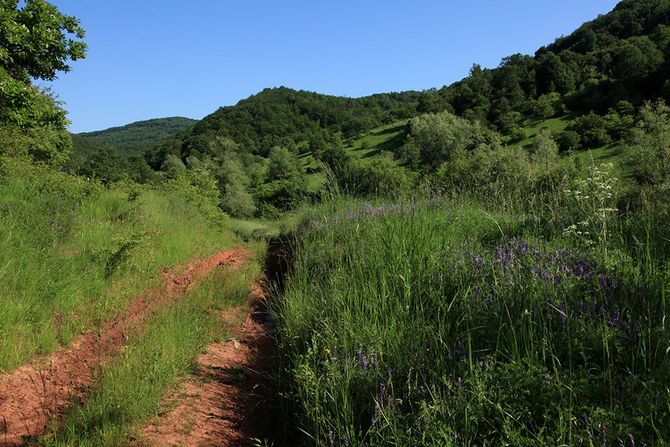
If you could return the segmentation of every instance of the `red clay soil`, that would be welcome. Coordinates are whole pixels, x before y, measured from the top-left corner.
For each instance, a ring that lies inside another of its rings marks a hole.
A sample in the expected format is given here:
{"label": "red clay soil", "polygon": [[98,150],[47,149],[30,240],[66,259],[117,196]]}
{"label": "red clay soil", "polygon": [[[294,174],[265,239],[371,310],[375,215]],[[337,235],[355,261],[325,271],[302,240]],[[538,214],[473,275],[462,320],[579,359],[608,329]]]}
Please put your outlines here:
{"label": "red clay soil", "polygon": [[[253,439],[268,439],[275,421],[271,385],[269,374],[273,360],[273,341],[269,333],[264,311],[265,295],[262,285],[257,282],[251,289],[250,310],[242,324],[231,330],[234,338],[209,345],[204,353],[197,358],[197,369],[193,377],[182,383],[164,402],[164,406],[168,411],[153,420],[144,429],[132,445],[141,446],[176,446],[223,447],[251,445]],[[222,319],[230,326],[243,310],[238,308],[229,310],[222,315]]]}
{"label": "red clay soil", "polygon": [[95,371],[125,346],[126,337],[129,331],[140,327],[153,313],[173,300],[183,295],[190,285],[220,264],[241,264],[249,255],[243,247],[224,251],[205,259],[192,260],[186,267],[163,271],[164,285],[160,290],[149,291],[134,299],[118,317],[104,323],[98,330],[88,332],[76,338],[70,346],[58,350],[48,357],[30,366],[21,367],[11,373],[0,376],[0,446],[21,446],[29,439],[43,435],[48,426],[59,420],[74,401],[83,399],[95,380]]}

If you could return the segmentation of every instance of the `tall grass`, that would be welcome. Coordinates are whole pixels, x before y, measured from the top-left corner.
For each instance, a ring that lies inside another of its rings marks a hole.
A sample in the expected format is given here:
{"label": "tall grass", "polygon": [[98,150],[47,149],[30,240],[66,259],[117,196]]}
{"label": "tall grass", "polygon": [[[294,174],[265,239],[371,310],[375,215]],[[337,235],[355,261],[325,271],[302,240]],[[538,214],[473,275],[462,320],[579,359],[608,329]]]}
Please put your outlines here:
{"label": "tall grass", "polygon": [[563,237],[564,220],[554,222],[523,214],[486,211],[475,204],[458,201],[374,206],[342,201],[316,211],[303,227],[282,305],[276,310],[289,396],[308,445],[441,445],[662,445],[670,440],[670,335],[665,322],[669,274],[666,254],[648,255],[625,244],[627,238],[653,244],[640,238],[645,224],[663,226],[657,214],[647,219],[637,214],[637,229],[627,228],[620,218],[609,230],[607,257],[596,247]]}
{"label": "tall grass", "polygon": [[178,194],[167,190],[120,186],[110,191],[83,179],[19,161],[8,159],[0,184],[0,333],[0,371],[9,371],[36,355],[47,354],[85,330],[93,328],[101,321],[109,317],[148,285],[158,280],[161,267],[183,262],[194,256],[210,254],[233,243],[230,233],[224,228],[213,224],[203,217]]}
{"label": "tall grass", "polygon": [[55,433],[42,439],[41,445],[52,446],[109,446],[126,445],[137,429],[151,417],[159,413],[163,396],[193,369],[195,356],[200,353],[207,343],[223,339],[227,330],[219,316],[220,311],[230,307],[243,305],[248,296],[251,283],[259,276],[258,264],[251,264],[240,270],[222,266],[174,304],[153,319],[146,330],[134,334],[122,356],[100,371],[99,382],[86,401],[73,409],[62,427]]}

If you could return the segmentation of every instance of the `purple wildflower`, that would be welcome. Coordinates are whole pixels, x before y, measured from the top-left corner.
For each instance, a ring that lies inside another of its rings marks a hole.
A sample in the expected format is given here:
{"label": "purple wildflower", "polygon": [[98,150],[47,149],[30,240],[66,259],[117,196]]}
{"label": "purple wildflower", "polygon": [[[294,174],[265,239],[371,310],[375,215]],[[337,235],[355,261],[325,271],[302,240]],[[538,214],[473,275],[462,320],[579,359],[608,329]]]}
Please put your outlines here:
{"label": "purple wildflower", "polygon": [[599,282],[602,289],[607,290],[610,288],[611,284],[610,280],[606,275],[601,273],[598,277]]}
{"label": "purple wildflower", "polygon": [[565,302],[561,302],[558,306],[559,316],[560,322],[565,325],[567,321],[567,317],[566,306]]}
{"label": "purple wildflower", "polygon": [[574,274],[578,277],[582,279],[585,279],[589,277],[590,273],[588,264],[582,260],[578,260],[575,264],[573,271]]}

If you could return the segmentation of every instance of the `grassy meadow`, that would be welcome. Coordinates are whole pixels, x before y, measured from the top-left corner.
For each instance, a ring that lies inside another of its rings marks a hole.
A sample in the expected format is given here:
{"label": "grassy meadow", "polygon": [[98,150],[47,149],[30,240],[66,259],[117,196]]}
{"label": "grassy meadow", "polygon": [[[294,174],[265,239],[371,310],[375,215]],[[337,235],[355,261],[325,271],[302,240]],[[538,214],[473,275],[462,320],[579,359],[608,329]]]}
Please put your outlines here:
{"label": "grassy meadow", "polygon": [[[594,220],[590,235],[571,233],[572,222],[584,222],[589,208],[558,199],[542,203],[496,205],[474,200],[437,198],[430,200],[370,203],[340,199],[308,213],[295,241],[295,259],[281,304],[275,309],[289,406],[307,445],[432,445],[437,446],[528,445],[663,445],[670,441],[669,332],[665,322],[670,279],[668,243],[660,236],[668,231],[667,208],[647,200],[633,213],[613,213]],[[595,192],[606,182],[595,173],[590,180]],[[558,209],[545,211],[550,202]]]}
{"label": "grassy meadow", "polygon": [[394,123],[376,128],[356,138],[352,138],[346,141],[344,149],[354,157],[365,158],[369,158],[379,154],[383,151],[392,151],[403,145],[405,133],[404,130],[408,120],[403,120]]}

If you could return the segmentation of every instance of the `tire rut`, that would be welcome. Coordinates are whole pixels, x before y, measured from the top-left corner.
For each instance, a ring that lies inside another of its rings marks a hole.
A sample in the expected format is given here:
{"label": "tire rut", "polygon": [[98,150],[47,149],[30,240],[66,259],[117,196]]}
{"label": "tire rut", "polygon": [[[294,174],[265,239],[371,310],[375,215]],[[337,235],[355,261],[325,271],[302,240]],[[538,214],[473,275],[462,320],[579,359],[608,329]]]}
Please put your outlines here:
{"label": "tire rut", "polygon": [[119,316],[104,323],[99,329],[82,334],[69,345],[56,351],[48,357],[19,368],[8,374],[0,375],[0,447],[20,446],[42,435],[66,413],[73,403],[84,399],[88,390],[95,384],[96,371],[101,367],[126,345],[126,337],[129,331],[140,327],[158,310],[184,294],[190,285],[221,264],[236,264],[244,262],[250,256],[246,249],[240,247],[220,252],[208,258],[193,260],[183,268],[162,271],[164,282],[160,289],[146,292],[131,301]]}
{"label": "tire rut", "polygon": [[[272,325],[266,311],[266,296],[263,284],[257,281],[251,288],[249,309],[237,308],[231,309],[222,314],[222,320],[233,327],[231,333],[233,337],[221,342],[210,344],[196,360],[197,368],[193,376],[180,384],[163,402],[168,411],[148,423],[133,442],[132,446],[194,446],[225,447],[251,445],[253,439],[271,439],[273,426],[276,422],[271,375],[274,358],[274,341],[271,335]],[[242,324],[234,323],[246,312]]]}

